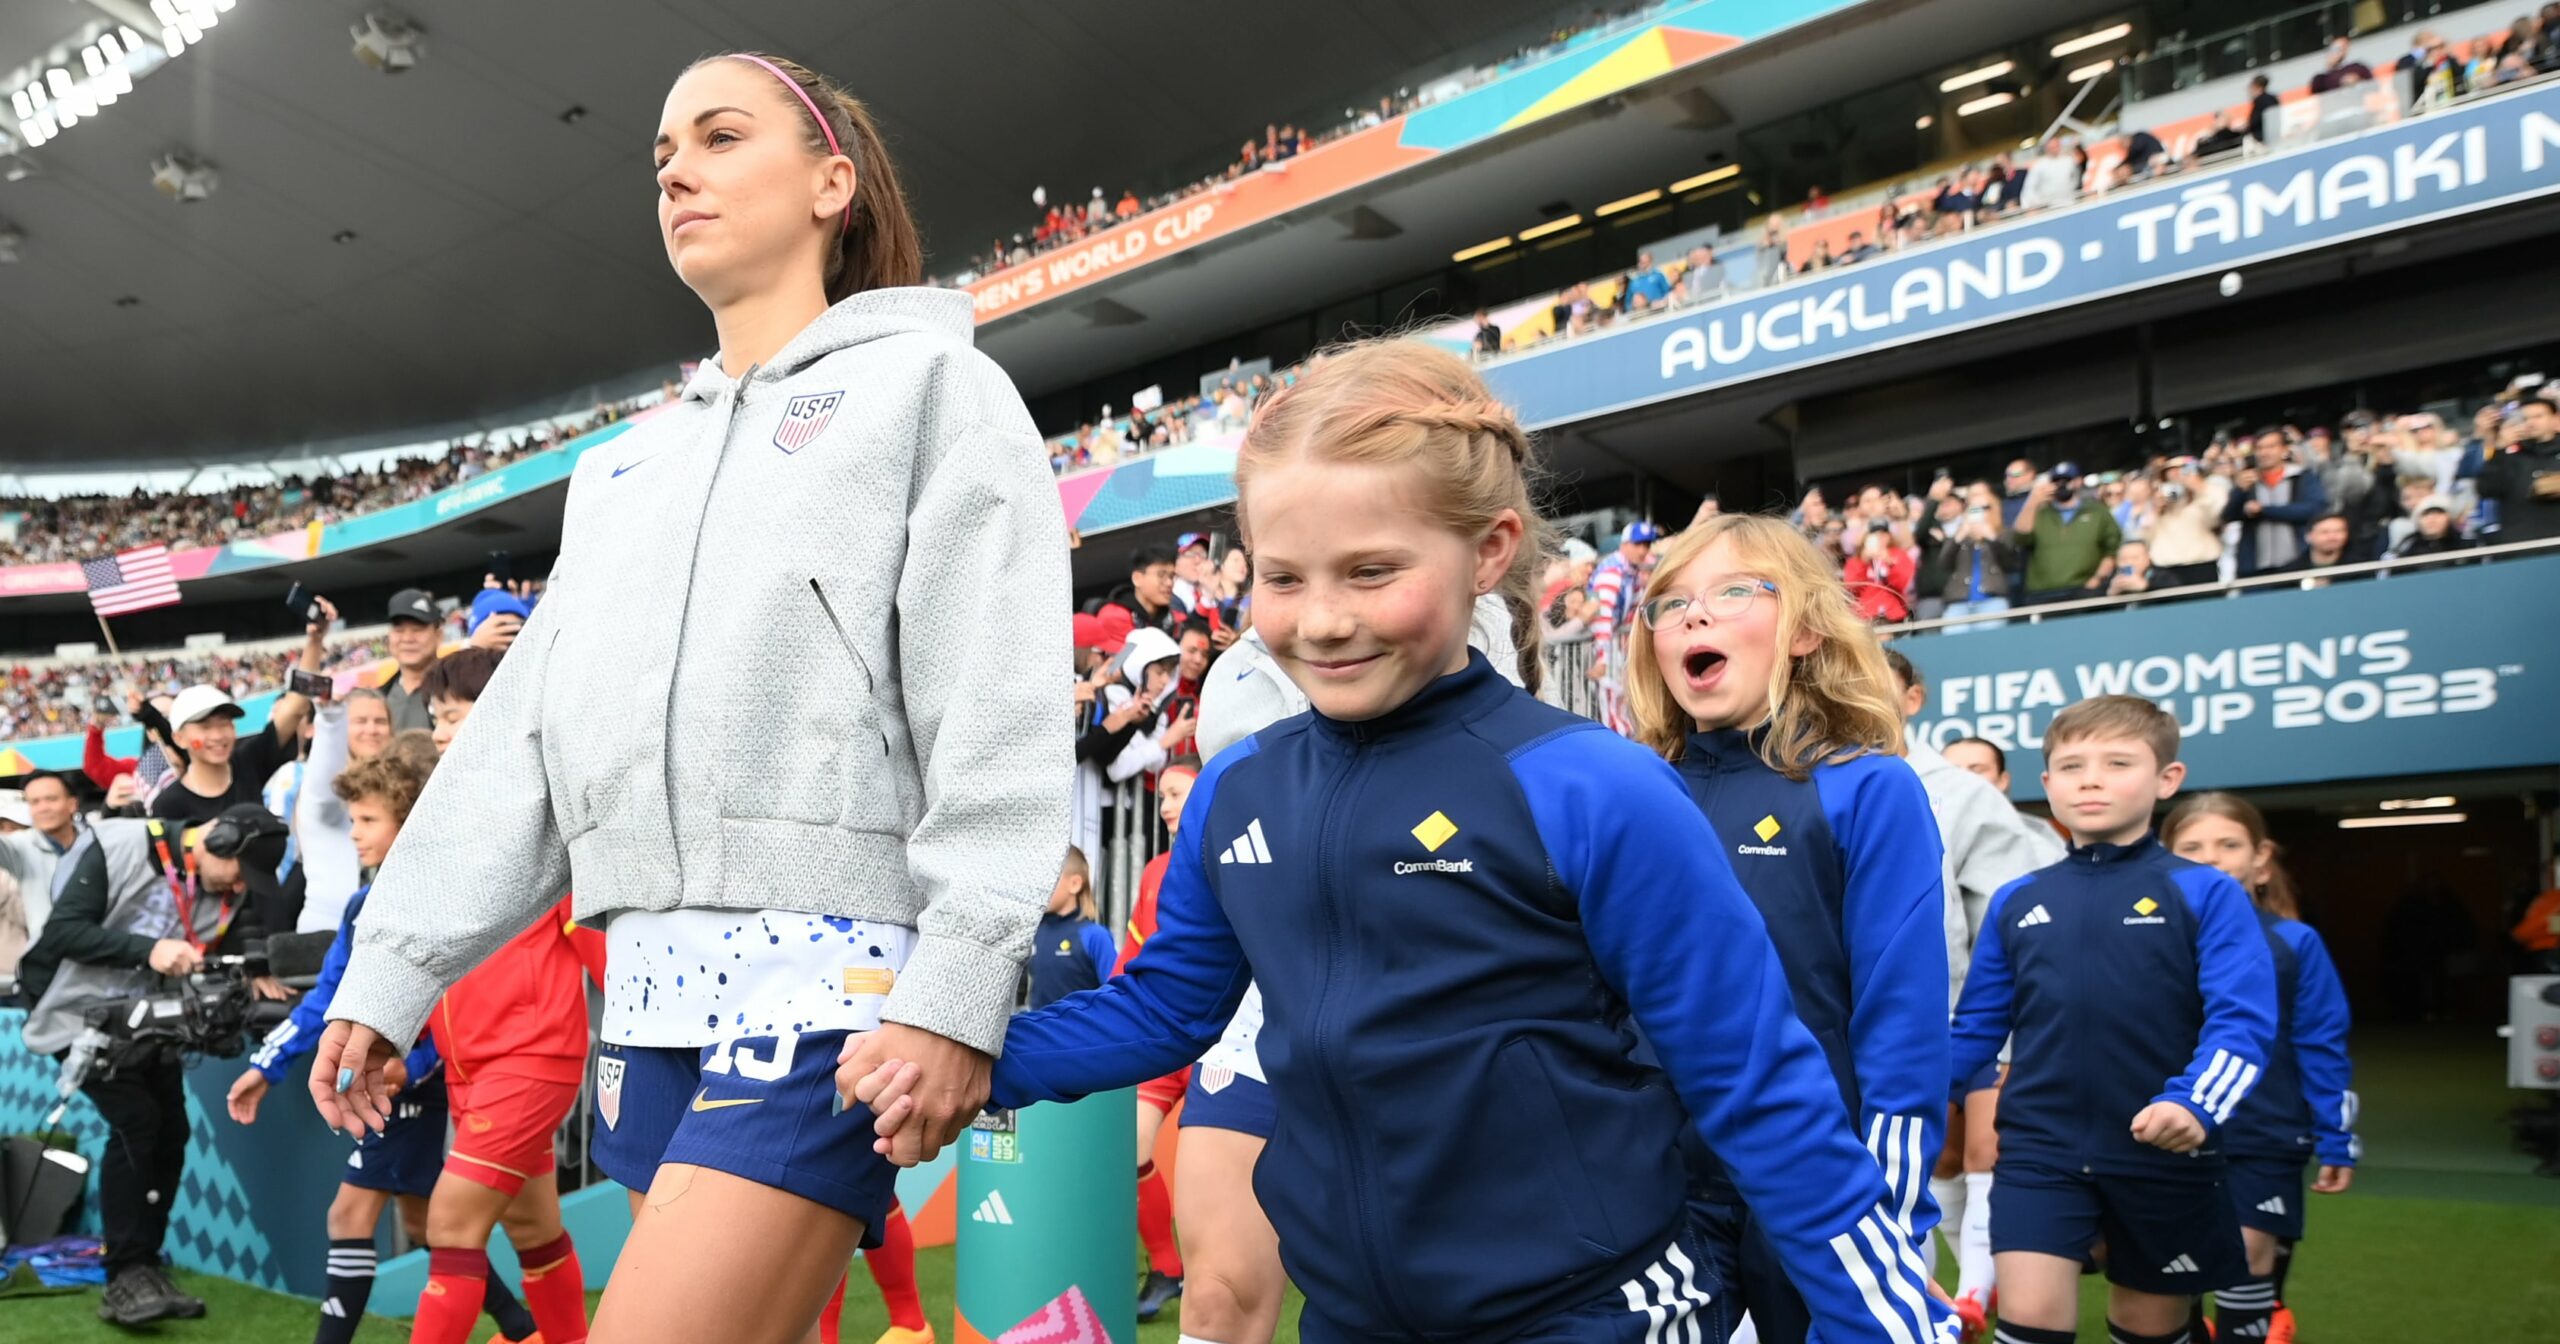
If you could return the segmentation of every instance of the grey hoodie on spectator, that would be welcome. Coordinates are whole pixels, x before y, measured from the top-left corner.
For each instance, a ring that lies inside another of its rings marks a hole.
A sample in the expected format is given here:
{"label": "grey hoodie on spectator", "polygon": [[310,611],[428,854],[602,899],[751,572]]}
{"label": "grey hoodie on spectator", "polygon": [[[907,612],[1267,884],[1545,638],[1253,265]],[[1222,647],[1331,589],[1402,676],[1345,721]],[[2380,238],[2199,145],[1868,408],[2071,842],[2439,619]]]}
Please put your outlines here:
{"label": "grey hoodie on spectator", "polygon": [[1069,584],[1064,520],[1033,424],[1004,372],[972,347],[972,305],[964,291],[897,287],[838,302],[765,363],[736,380],[706,359],[677,402],[577,464],[552,584],[428,787],[374,885],[332,1018],[359,1021],[406,1049],[442,991],[574,886],[580,920],[626,910],[775,908],[914,926],[920,935],[881,1015],[993,1053],[1000,1047],[1021,964],[1068,845],[1071,736],[1052,678],[1024,674],[1024,653],[1068,649]]}

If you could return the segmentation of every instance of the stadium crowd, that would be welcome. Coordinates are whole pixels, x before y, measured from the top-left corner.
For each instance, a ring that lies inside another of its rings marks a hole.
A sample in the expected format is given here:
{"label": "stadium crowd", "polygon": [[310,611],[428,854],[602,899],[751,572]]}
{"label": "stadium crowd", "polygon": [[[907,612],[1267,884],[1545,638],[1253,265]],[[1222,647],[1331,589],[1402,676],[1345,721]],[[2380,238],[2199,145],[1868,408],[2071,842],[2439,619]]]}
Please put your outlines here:
{"label": "stadium crowd", "polygon": [[1028,230],[993,239],[965,270],[933,283],[964,287],[984,275],[1079,242],[1147,212],[1226,186],[1256,171],[1275,167],[1321,146],[1483,84],[1521,66],[1546,58],[1576,40],[1670,6],[1665,0],[1611,10],[1596,8],[1579,19],[1562,23],[1542,41],[1523,46],[1505,58],[1381,96],[1373,107],[1344,109],[1341,121],[1321,129],[1293,124],[1267,123],[1259,137],[1248,137],[1225,167],[1163,192],[1143,195],[1129,188],[1114,197],[1097,185],[1085,202],[1052,203],[1044,188],[1035,191],[1034,204],[1044,212]]}
{"label": "stadium crowd", "polygon": [[137,490],[130,494],[36,498],[0,498],[0,565],[37,564],[90,559],[157,542],[173,551],[219,546],[231,541],[286,532],[317,522],[334,522],[414,501],[540,453],[551,451],[579,436],[617,422],[654,398],[599,405],[588,417],[567,425],[534,425],[453,442],[439,452],[336,475],[298,475],[206,493]]}

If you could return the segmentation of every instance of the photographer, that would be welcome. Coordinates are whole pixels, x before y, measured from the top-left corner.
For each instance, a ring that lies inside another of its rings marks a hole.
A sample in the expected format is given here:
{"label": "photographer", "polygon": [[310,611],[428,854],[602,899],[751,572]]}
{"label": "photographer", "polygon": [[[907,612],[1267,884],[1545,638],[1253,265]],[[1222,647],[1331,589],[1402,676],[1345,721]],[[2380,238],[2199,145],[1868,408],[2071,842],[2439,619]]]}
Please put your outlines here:
{"label": "photographer", "polygon": [[2101,595],[2112,574],[2115,553],[2121,542],[2121,532],[2111,512],[2081,492],[2082,473],[2076,465],[2065,461],[2034,482],[2011,530],[2015,542],[2027,550],[2023,604],[2049,603]]}
{"label": "photographer", "polygon": [[2157,507],[2149,539],[2150,559],[2156,570],[2149,586],[2151,590],[2216,583],[2224,547],[2221,536],[2222,517],[2230,487],[2227,477],[2207,470],[2197,459],[2181,457],[2166,463],[2166,475],[2157,490]]}
{"label": "photographer", "polygon": [[[2010,606],[2009,576],[2018,559],[1999,517],[1999,501],[1988,481],[1968,483],[1960,499],[1944,479],[1931,491],[1938,499],[1937,516],[1925,527],[1923,540],[1930,556],[1919,581],[1924,614],[1952,617],[2007,611]],[[1984,622],[1956,628],[1968,630],[1995,628],[2001,622]]]}
{"label": "photographer", "polygon": [[[242,955],[267,933],[257,914],[263,896],[271,899],[286,837],[282,822],[253,802],[225,808],[208,826],[183,836],[165,821],[103,820],[65,860],[53,912],[21,965],[26,991],[36,1001],[24,1028],[29,1050],[59,1057],[70,1049],[93,1013],[169,989],[162,977],[190,976],[212,957]],[[203,1302],[180,1293],[160,1267],[161,1250],[182,1175],[188,1134],[183,1058],[157,1044],[124,1057],[108,1046],[80,1085],[110,1130],[99,1182],[108,1279],[101,1317],[125,1325],[204,1314]],[[257,997],[282,1000],[284,987],[263,977],[254,984]]]}

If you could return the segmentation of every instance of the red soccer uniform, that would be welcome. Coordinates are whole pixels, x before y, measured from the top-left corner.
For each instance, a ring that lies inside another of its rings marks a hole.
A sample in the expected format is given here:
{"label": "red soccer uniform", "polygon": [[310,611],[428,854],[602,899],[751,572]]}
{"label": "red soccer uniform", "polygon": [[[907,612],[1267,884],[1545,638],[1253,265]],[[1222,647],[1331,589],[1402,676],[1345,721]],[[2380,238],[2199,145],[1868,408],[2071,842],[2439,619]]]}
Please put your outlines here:
{"label": "red soccer uniform", "polygon": [[428,1026],[444,1064],[456,1134],[447,1165],[473,1181],[511,1193],[554,1166],[552,1137],[574,1100],[584,1070],[589,1040],[583,975],[602,985],[605,939],[600,932],[576,927],[566,898],[461,979],[441,998]]}
{"label": "red soccer uniform", "polygon": [[[1137,898],[1133,905],[1128,931],[1114,974],[1123,973],[1156,931],[1158,894],[1170,862],[1170,852],[1158,854],[1150,860],[1142,872]],[[1187,1088],[1191,1069],[1187,1065],[1182,1070],[1139,1084],[1139,1097],[1159,1111],[1169,1113]]]}

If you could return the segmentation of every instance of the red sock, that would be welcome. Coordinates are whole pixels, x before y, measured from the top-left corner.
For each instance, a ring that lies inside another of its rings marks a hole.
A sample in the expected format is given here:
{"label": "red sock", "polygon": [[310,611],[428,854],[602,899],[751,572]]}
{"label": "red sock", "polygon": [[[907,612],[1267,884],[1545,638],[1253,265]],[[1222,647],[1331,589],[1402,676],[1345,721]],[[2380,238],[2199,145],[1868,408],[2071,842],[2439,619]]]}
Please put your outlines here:
{"label": "red sock", "polygon": [[818,1333],[820,1344],[840,1344],[841,1315],[846,1295],[846,1280],[842,1275],[824,1307],[818,1321]]}
{"label": "red sock", "polygon": [[485,1288],[490,1272],[490,1262],[485,1249],[435,1248],[430,1250],[430,1273],[419,1303],[411,1337],[415,1344],[465,1344],[483,1309]]}
{"label": "red sock", "polygon": [[864,1254],[864,1260],[880,1292],[892,1326],[918,1331],[929,1328],[917,1288],[914,1243],[910,1225],[901,1205],[893,1203],[881,1226],[883,1245]]}
{"label": "red sock", "polygon": [[1169,1188],[1153,1161],[1140,1164],[1137,1174],[1137,1214],[1138,1228],[1152,1267],[1155,1271],[1171,1278],[1182,1278],[1183,1268],[1175,1238]]}
{"label": "red sock", "polygon": [[583,1344],[588,1334],[587,1306],[581,1267],[569,1234],[564,1230],[558,1239],[546,1245],[520,1250],[524,1299],[546,1344]]}

